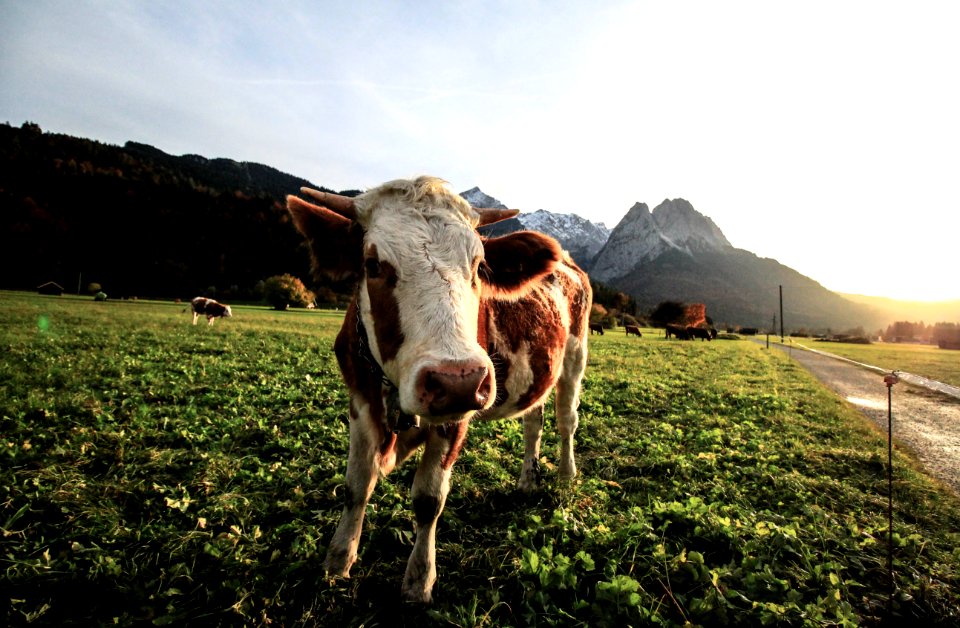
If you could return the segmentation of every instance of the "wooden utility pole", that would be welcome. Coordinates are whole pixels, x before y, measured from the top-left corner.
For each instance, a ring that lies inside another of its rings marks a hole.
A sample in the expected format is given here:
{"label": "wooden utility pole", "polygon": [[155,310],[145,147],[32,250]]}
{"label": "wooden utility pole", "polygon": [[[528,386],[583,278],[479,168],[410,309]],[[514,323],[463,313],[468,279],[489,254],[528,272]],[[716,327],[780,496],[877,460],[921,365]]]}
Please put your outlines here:
{"label": "wooden utility pole", "polygon": [[780,319],[780,329],[781,343],[785,342],[784,341],[784,332],[783,309],[783,294],[782,285],[780,285],[779,288]]}

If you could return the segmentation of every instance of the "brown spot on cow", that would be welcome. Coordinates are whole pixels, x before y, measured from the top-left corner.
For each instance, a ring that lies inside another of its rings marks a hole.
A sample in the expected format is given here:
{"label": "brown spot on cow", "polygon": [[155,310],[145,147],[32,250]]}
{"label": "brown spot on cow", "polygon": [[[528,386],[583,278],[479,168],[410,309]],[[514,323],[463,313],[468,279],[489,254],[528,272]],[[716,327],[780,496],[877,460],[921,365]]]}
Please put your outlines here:
{"label": "brown spot on cow", "polygon": [[553,386],[554,376],[562,357],[565,346],[563,339],[567,334],[561,314],[553,300],[547,297],[543,289],[539,288],[532,291],[517,302],[503,301],[491,301],[490,306],[490,315],[497,330],[497,337],[503,345],[501,352],[495,345],[493,349],[499,357],[526,353],[528,357],[525,365],[532,373],[531,384],[527,390],[505,390],[509,383],[509,361],[504,359],[500,365],[494,360],[498,389],[497,402],[503,404],[512,396],[517,407],[527,407],[548,392]]}
{"label": "brown spot on cow", "polygon": [[579,284],[569,276],[563,273],[556,273],[560,278],[563,291],[571,303],[570,312],[570,323],[569,327],[570,335],[581,338],[584,334],[585,327],[588,323],[587,315],[590,310],[590,303],[585,303],[588,297],[579,286],[589,285],[589,278],[585,272],[568,260],[565,260],[565,266],[572,271],[579,280]]}
{"label": "brown spot on cow", "polygon": [[[348,306],[344,323],[341,327],[334,344],[335,354],[346,384],[369,406],[371,420],[382,439],[385,438],[384,422],[385,412],[381,394],[382,382],[368,348],[365,330],[359,323],[356,298]],[[352,402],[350,412],[351,419],[356,419],[356,410]],[[346,321],[354,321],[347,325]]]}
{"label": "brown spot on cow", "polygon": [[511,366],[511,362],[508,355],[498,352],[496,346],[487,341],[494,337],[489,328],[496,317],[492,310],[496,302],[488,300],[481,303],[480,310],[478,333],[484,340],[481,344],[489,355],[494,368],[494,373],[496,388],[496,396],[492,408],[497,409],[506,402],[508,395],[506,383]]}
{"label": "brown spot on cow", "polygon": [[525,343],[550,344],[562,348],[561,336],[566,335],[561,316],[554,301],[546,296],[542,288],[537,288],[516,301],[492,301],[490,312],[494,319],[494,324],[498,331],[498,337],[506,341],[507,348],[514,353],[520,351]]}
{"label": "brown spot on cow", "polygon": [[449,443],[449,448],[441,461],[441,468],[445,470],[450,469],[458,457],[466,440],[468,422],[457,422],[436,429],[441,430],[441,434],[446,437]]}
{"label": "brown spot on cow", "polygon": [[364,257],[364,271],[371,313],[374,323],[374,333],[381,358],[385,363],[395,359],[404,339],[400,324],[399,306],[394,291],[398,278],[397,270],[389,263],[378,258],[376,246],[370,245]]}

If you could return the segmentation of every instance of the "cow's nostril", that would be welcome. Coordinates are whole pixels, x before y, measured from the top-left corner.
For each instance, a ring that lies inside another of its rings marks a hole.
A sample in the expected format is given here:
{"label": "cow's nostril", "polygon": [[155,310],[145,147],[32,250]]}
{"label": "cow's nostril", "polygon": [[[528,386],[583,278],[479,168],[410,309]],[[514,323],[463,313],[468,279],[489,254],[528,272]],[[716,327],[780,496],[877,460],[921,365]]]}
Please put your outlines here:
{"label": "cow's nostril", "polygon": [[492,385],[492,377],[488,370],[485,376],[480,383],[480,384],[476,391],[476,401],[482,406],[486,404],[490,396]]}
{"label": "cow's nostril", "polygon": [[430,407],[444,407],[447,402],[447,389],[444,384],[444,378],[440,375],[431,371],[426,374],[423,391]]}
{"label": "cow's nostril", "polygon": [[428,371],[424,379],[423,387],[425,392],[431,395],[443,392],[443,386],[441,381],[433,371]]}

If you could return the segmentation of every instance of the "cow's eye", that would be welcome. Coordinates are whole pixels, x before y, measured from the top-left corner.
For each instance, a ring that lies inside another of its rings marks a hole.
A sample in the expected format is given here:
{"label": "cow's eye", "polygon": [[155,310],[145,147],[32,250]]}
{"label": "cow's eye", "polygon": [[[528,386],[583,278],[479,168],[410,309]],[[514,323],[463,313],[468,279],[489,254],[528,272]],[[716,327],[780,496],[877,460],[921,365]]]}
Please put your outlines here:
{"label": "cow's eye", "polygon": [[486,260],[480,260],[477,271],[477,277],[485,281],[490,282],[492,281],[492,271],[491,267],[487,264]]}
{"label": "cow's eye", "polygon": [[474,287],[478,286],[479,280],[479,272],[481,267],[482,259],[479,255],[473,259],[471,267],[471,282]]}
{"label": "cow's eye", "polygon": [[365,271],[368,278],[376,279],[380,277],[381,273],[381,265],[378,259],[372,257],[365,259]]}

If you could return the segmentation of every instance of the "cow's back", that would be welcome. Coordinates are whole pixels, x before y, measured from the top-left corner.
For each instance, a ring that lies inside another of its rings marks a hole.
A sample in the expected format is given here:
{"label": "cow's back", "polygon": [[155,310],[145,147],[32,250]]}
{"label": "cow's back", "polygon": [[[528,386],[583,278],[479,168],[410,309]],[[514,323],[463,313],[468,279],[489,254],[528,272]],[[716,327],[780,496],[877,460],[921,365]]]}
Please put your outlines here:
{"label": "cow's back", "polygon": [[484,299],[481,305],[479,339],[490,355],[496,371],[497,396],[493,407],[482,413],[482,418],[500,418],[519,414],[543,401],[562,375],[566,363],[574,361],[580,371],[585,360],[589,315],[593,295],[587,275],[568,258],[527,293],[516,299]]}

